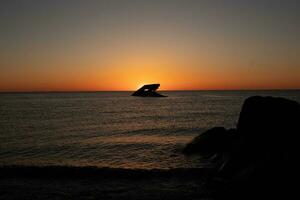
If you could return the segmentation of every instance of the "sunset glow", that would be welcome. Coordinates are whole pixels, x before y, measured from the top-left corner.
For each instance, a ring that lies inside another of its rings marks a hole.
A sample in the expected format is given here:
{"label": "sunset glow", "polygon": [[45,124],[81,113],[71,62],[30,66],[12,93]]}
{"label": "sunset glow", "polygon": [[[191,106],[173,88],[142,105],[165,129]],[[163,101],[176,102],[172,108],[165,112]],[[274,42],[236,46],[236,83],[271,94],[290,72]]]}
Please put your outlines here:
{"label": "sunset glow", "polygon": [[39,1],[28,3],[17,1],[1,1],[0,16],[1,29],[0,36],[0,91],[123,91],[134,90],[146,83],[161,83],[161,90],[209,90],[252,89],[300,89],[300,61],[299,57],[300,45],[298,37],[300,33],[299,24],[299,13],[297,9],[297,1],[292,1],[283,6],[277,0],[272,3],[255,1],[248,5],[248,1],[229,1],[225,4],[211,1],[143,1],[126,1],[126,4],[121,1],[90,1],[86,4],[82,1],[60,1],[49,3],[52,1]]}

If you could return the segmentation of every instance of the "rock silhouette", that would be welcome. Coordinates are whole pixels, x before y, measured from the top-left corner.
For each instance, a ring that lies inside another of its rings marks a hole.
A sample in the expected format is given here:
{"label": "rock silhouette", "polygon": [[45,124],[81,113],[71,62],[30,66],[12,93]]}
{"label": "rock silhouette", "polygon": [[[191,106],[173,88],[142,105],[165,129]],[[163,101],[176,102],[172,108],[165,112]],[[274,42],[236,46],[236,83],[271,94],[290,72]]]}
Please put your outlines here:
{"label": "rock silhouette", "polygon": [[[241,110],[236,130],[234,131],[236,135],[231,139],[226,130],[221,128],[215,128],[208,131],[197,137],[194,141],[187,145],[184,152],[195,153],[203,152],[203,149],[212,153],[217,153],[217,157],[223,159],[218,163],[222,163],[216,167],[218,172],[208,184],[208,185],[214,192],[216,199],[241,199],[270,198],[280,197],[287,198],[291,197],[297,193],[295,181],[297,180],[299,156],[298,134],[300,133],[300,104],[294,101],[282,98],[253,96],[245,100]],[[227,144],[221,144],[223,139]],[[227,145],[232,145],[229,149]],[[191,152],[191,146],[193,147]],[[220,147],[215,146],[220,145]]]}
{"label": "rock silhouette", "polygon": [[167,97],[156,92],[157,89],[159,88],[160,84],[149,84],[147,85],[142,86],[142,87],[132,94],[132,96],[149,97]]}
{"label": "rock silhouette", "polygon": [[210,154],[220,153],[222,152],[231,151],[233,144],[237,139],[236,129],[231,129],[227,130],[223,127],[215,127],[206,131],[200,135],[194,138],[192,142],[188,143],[183,150],[184,153],[187,154],[201,153]]}

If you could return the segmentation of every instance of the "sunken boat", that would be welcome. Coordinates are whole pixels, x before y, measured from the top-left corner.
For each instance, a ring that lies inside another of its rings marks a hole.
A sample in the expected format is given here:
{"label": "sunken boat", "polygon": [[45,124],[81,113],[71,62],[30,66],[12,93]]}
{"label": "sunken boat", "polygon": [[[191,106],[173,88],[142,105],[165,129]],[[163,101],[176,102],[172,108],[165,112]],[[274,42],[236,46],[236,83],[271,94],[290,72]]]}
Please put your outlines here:
{"label": "sunken boat", "polygon": [[156,92],[156,90],[159,88],[160,84],[148,84],[143,86],[142,87],[133,93],[132,96],[147,97],[167,97]]}

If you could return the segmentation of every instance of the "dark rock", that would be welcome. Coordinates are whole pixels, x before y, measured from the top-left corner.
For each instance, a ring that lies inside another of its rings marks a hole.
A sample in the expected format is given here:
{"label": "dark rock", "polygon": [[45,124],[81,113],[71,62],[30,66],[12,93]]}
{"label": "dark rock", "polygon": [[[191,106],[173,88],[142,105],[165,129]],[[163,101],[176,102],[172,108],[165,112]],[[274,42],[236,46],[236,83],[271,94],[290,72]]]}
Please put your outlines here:
{"label": "dark rock", "polygon": [[266,97],[255,96],[247,99],[245,101],[242,108],[237,126],[237,131],[240,136],[240,140],[238,144],[238,147],[232,157],[232,161],[236,160],[241,165],[248,165],[249,163],[258,162],[261,164],[275,164],[269,162],[283,161],[276,166],[292,161],[290,159],[294,160],[297,155],[299,149],[298,144],[298,135],[300,132],[300,105],[296,102],[282,98]]}
{"label": "dark rock", "polygon": [[186,146],[183,150],[183,153],[188,154],[203,153],[208,154],[212,154],[230,151],[237,137],[236,130],[234,129],[227,130],[223,127],[215,127],[213,128],[208,130],[195,138],[189,143]]}
{"label": "dark rock", "polygon": [[206,184],[213,191],[215,199],[237,199],[276,198],[280,197],[285,199],[290,198],[297,194],[296,181],[298,180],[299,160],[298,152],[300,152],[298,141],[300,130],[300,104],[294,101],[282,98],[253,96],[246,99],[243,105],[237,125],[237,129],[227,130],[218,127],[211,129],[195,138],[192,142],[187,145],[184,151],[186,153],[192,153],[215,152],[222,156],[227,151],[225,159],[218,159],[222,162],[219,166],[218,172],[212,180]]}
{"label": "dark rock", "polygon": [[296,102],[282,98],[266,97],[255,96],[246,99],[242,108],[237,126],[237,130],[241,133],[241,143],[244,151],[249,151],[255,158],[255,159],[263,153],[274,154],[276,153],[276,160],[280,154],[289,154],[294,152],[289,148],[295,147],[299,132],[300,116],[300,105]]}
{"label": "dark rock", "polygon": [[229,198],[245,198],[244,194],[248,194],[247,198],[256,198],[264,196],[272,197],[285,196],[285,198],[295,192],[294,188],[294,176],[299,173],[297,167],[299,162],[298,155],[299,150],[298,139],[298,135],[300,132],[300,106],[297,102],[281,98],[255,96],[245,100],[240,115],[237,127],[237,131],[240,137],[235,149],[232,153],[227,161],[223,165],[217,177],[225,179],[229,181],[218,193],[222,199],[226,196]]}

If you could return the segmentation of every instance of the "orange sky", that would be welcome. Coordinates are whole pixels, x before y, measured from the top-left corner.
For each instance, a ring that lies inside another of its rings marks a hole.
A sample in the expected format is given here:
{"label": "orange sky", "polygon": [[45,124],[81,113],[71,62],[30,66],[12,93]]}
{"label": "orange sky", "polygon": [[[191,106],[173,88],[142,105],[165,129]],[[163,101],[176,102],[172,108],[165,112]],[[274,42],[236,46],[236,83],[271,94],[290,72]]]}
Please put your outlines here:
{"label": "orange sky", "polygon": [[160,90],[183,90],[262,89],[300,89],[300,42],[299,13],[295,1],[273,2],[255,0],[251,1],[229,1],[225,4],[215,1],[132,1],[128,0],[118,1],[77,1],[73,2],[40,0],[31,2],[13,1],[4,1],[0,7],[0,91],[84,91],[117,90],[135,90],[143,84],[157,83],[161,84]]}

